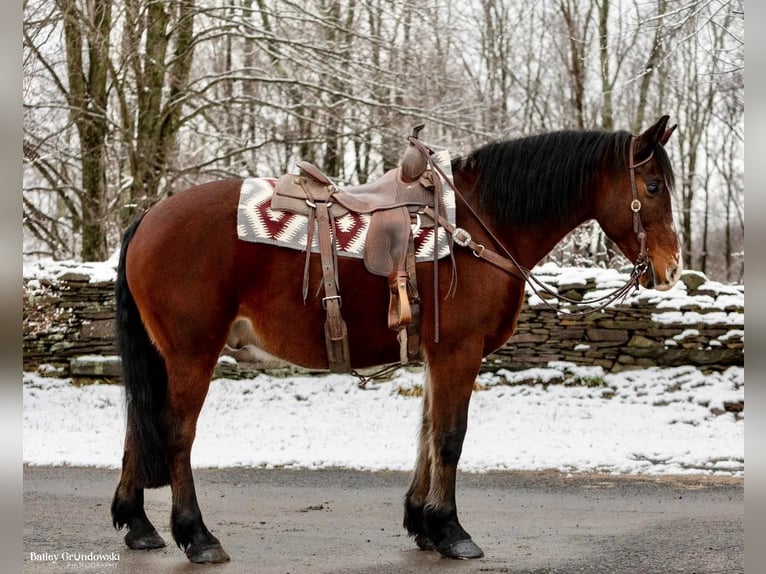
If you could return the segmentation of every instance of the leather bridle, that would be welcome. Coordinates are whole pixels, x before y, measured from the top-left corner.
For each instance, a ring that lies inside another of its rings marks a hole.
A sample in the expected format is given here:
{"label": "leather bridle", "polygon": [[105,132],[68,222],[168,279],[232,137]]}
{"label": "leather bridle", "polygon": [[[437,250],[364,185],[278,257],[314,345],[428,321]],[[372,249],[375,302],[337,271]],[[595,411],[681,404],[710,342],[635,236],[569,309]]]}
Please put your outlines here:
{"label": "leather bridle", "polygon": [[[430,207],[425,207],[422,212],[437,221],[452,237],[455,244],[470,249],[475,256],[486,261],[518,279],[525,281],[546,306],[569,315],[586,315],[599,311],[615,301],[624,299],[632,289],[638,290],[640,277],[647,272],[651,274],[650,281],[654,281],[654,269],[647,255],[647,235],[640,216],[642,204],[638,198],[635,169],[649,162],[653,155],[653,150],[646,159],[634,163],[634,143],[637,136],[631,136],[629,147],[629,160],[628,165],[632,198],[630,205],[633,219],[633,230],[640,247],[634,264],[628,279],[624,285],[605,295],[585,302],[572,299],[559,294],[536,277],[531,270],[521,265],[490,229],[483,219],[471,206],[434,158],[434,151],[418,139],[410,137],[409,141],[423,153],[433,171],[441,177],[434,177],[435,193],[441,194],[441,180],[445,181],[496,246],[500,253],[474,241],[469,232],[454,225]],[[541,291],[562,302],[574,305],[588,305],[587,309],[565,310],[551,304],[542,296]],[[599,304],[595,307],[590,305]]]}
{"label": "leather bridle", "polygon": [[636,137],[632,135],[629,146],[629,169],[632,200],[630,206],[633,216],[633,229],[640,246],[639,254],[637,256],[633,271],[638,270],[638,277],[648,270],[652,275],[651,280],[654,281],[654,271],[651,262],[647,257],[647,235],[640,217],[640,212],[642,205],[638,197],[635,169],[647,163],[653,157],[654,151],[652,150],[646,158],[638,163],[634,163],[635,158],[634,153],[634,144]]}

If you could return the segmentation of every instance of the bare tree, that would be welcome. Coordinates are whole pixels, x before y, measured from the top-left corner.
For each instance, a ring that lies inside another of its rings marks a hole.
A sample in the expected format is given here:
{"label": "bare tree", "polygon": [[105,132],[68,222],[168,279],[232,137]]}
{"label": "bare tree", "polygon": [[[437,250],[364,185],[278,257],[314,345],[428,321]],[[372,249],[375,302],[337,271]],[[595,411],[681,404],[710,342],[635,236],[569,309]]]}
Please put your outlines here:
{"label": "bare tree", "polygon": [[[38,68],[49,79],[52,91],[50,100],[29,105],[47,109],[55,108],[66,110],[66,118],[57,113],[58,119],[51,131],[26,131],[24,149],[25,162],[36,170],[39,183],[31,188],[42,193],[56,196],[71,222],[71,233],[78,237],[80,257],[91,260],[104,259],[108,254],[105,224],[106,216],[106,138],[108,129],[107,106],[108,60],[109,40],[112,23],[110,2],[97,0],[80,6],[75,0],[57,0],[52,7],[28,4],[25,8],[30,17],[24,28],[25,65]],[[26,222],[33,234],[54,250],[68,243],[61,229],[57,227],[55,215],[46,214],[28,195],[24,200]],[[64,53],[64,61],[58,61],[56,53],[47,53],[38,41],[50,34],[60,35]],[[58,138],[76,139],[78,148],[74,161],[57,154]],[[28,128],[39,123],[31,121],[24,123]],[[43,16],[39,20],[32,15]]]}
{"label": "bare tree", "polygon": [[640,72],[640,83],[637,107],[634,121],[632,125],[634,132],[638,133],[647,119],[647,109],[649,105],[649,96],[654,80],[660,85],[653,90],[658,101],[662,101],[664,92],[664,80],[663,76],[667,67],[660,65],[664,57],[664,44],[663,39],[666,32],[665,28],[661,23],[667,11],[667,0],[657,0],[656,16],[651,23],[640,27],[654,28],[652,36],[652,41],[645,64]]}
{"label": "bare tree", "polygon": [[190,96],[189,81],[194,45],[194,28],[195,6],[193,0],[186,0],[169,4],[163,2],[140,0],[126,0],[124,26],[119,68],[114,72],[124,86],[134,85],[135,92],[124,89],[116,95],[121,98],[120,115],[122,140],[128,155],[130,168],[130,182],[127,188],[127,197],[119,198],[122,205],[121,221],[125,225],[138,212],[155,202],[167,190],[163,189],[163,180],[168,180],[176,149],[176,137],[184,118],[184,105]]}
{"label": "bare tree", "polygon": [[699,219],[704,221],[705,183],[708,179],[703,169],[707,162],[703,145],[713,117],[717,92],[710,59],[705,57],[705,48],[693,35],[689,41],[687,35],[707,23],[709,15],[700,11],[694,4],[689,7],[692,13],[683,15],[682,19],[675,27],[675,33],[684,46],[673,51],[674,71],[672,90],[679,121],[683,128],[679,133],[675,143],[680,156],[676,158],[680,164],[679,179],[681,229],[684,253],[684,263],[687,268],[696,268],[704,249],[704,242],[695,242],[695,222]]}
{"label": "bare tree", "polygon": [[[587,77],[586,60],[591,28],[590,24],[594,3],[586,3],[582,12],[583,3],[573,0],[557,0],[557,7],[562,19],[567,40],[566,50],[562,50],[562,54],[568,74],[571,110],[575,120],[573,127],[583,130],[586,126],[586,87]],[[606,40],[606,34],[603,34],[602,41]],[[608,6],[608,0],[604,0],[604,4]]]}
{"label": "bare tree", "polygon": [[[25,136],[26,161],[40,183],[27,189],[25,220],[28,228],[55,253],[61,251],[63,233],[57,216],[36,208],[33,198],[43,193],[55,195],[65,207],[72,232],[80,241],[79,257],[88,260],[105,259],[109,254],[109,224],[115,214],[119,228],[140,209],[156,201],[176,150],[175,137],[180,127],[192,57],[194,4],[189,0],[173,4],[172,13],[165,10],[165,3],[153,1],[126,1],[116,26],[112,0],[57,0],[51,8],[44,3],[27,3],[27,15],[46,13],[45,19],[25,18],[25,49],[27,66],[41,70],[34,77],[35,84],[53,92],[47,101],[29,101],[25,104],[27,124],[41,129],[29,130]],[[119,148],[128,158],[126,185],[117,182],[118,190],[109,190],[109,179],[123,170],[111,164],[110,149]],[[51,108],[65,109],[68,117],[53,121],[42,116]],[[59,37],[65,56],[62,62],[48,42]],[[68,140],[63,154],[60,138]],[[121,31],[120,42],[112,42]]]}

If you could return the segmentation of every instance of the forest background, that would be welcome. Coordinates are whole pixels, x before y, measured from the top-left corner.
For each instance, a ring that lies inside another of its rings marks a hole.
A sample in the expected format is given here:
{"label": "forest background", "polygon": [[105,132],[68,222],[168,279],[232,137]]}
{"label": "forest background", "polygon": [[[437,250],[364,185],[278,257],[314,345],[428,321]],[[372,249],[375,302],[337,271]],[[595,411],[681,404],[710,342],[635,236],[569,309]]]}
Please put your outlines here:
{"label": "forest background", "polygon": [[[373,179],[398,162],[406,138],[414,124],[426,122],[423,139],[458,155],[488,141],[559,129],[626,129],[636,133],[667,113],[680,126],[667,146],[676,172],[675,206],[686,266],[721,281],[744,282],[744,0],[421,0],[233,0],[227,4],[196,0],[23,0],[23,258],[105,260],[117,249],[121,231],[140,211],[190,185],[219,178],[278,175],[293,170],[297,159],[310,160],[341,182],[358,183]],[[549,257],[562,264],[608,266],[621,258],[595,225],[587,224],[569,235]]]}

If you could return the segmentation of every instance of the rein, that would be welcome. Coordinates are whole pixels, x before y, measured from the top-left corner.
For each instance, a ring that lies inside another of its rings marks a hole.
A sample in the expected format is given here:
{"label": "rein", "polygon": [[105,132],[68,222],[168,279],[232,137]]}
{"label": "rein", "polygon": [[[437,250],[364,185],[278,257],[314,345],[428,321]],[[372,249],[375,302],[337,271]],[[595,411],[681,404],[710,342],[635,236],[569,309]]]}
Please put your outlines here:
{"label": "rein", "polygon": [[645,159],[634,164],[634,143],[636,138],[632,135],[629,147],[629,170],[632,199],[630,206],[633,216],[633,229],[640,246],[640,250],[628,279],[624,285],[605,295],[588,301],[587,303],[600,303],[595,307],[590,306],[586,309],[564,310],[550,303],[541,295],[541,291],[562,302],[577,305],[586,304],[559,294],[536,277],[531,270],[521,265],[490,229],[481,216],[477,213],[434,159],[432,150],[416,138],[408,138],[411,143],[420,150],[433,170],[437,171],[499,249],[498,253],[474,241],[469,232],[452,224],[445,218],[428,206],[423,209],[424,213],[438,221],[451,235],[455,243],[471,250],[475,256],[486,261],[518,279],[525,281],[547,307],[572,316],[584,316],[600,311],[616,300],[622,301],[632,289],[638,290],[640,277],[647,271],[653,273],[651,262],[647,260],[646,233],[640,217],[641,203],[638,197],[635,169],[646,163],[652,158],[653,152]]}

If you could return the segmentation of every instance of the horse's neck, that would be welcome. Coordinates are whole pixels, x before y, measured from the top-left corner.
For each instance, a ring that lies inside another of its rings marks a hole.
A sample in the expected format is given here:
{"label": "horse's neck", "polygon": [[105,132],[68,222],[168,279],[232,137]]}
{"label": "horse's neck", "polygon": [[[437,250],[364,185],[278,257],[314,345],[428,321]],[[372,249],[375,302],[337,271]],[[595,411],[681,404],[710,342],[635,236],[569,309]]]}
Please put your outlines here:
{"label": "horse's neck", "polygon": [[564,237],[585,220],[573,218],[572,222],[559,225],[539,225],[519,228],[515,230],[501,234],[501,239],[506,247],[523,266],[531,269],[547,256]]}
{"label": "horse's neck", "polygon": [[[585,209],[573,209],[569,220],[563,223],[547,224],[540,224],[502,229],[493,224],[491,214],[486,212],[479,204],[478,196],[475,191],[476,175],[469,171],[457,171],[453,169],[455,184],[471,207],[490,228],[495,236],[520,264],[528,268],[532,268],[550,253],[553,249],[564,237],[578,226],[588,219]],[[471,227],[470,232],[482,234],[480,222],[469,222],[473,216],[469,215],[465,225]],[[485,246],[490,247],[491,242]]]}

